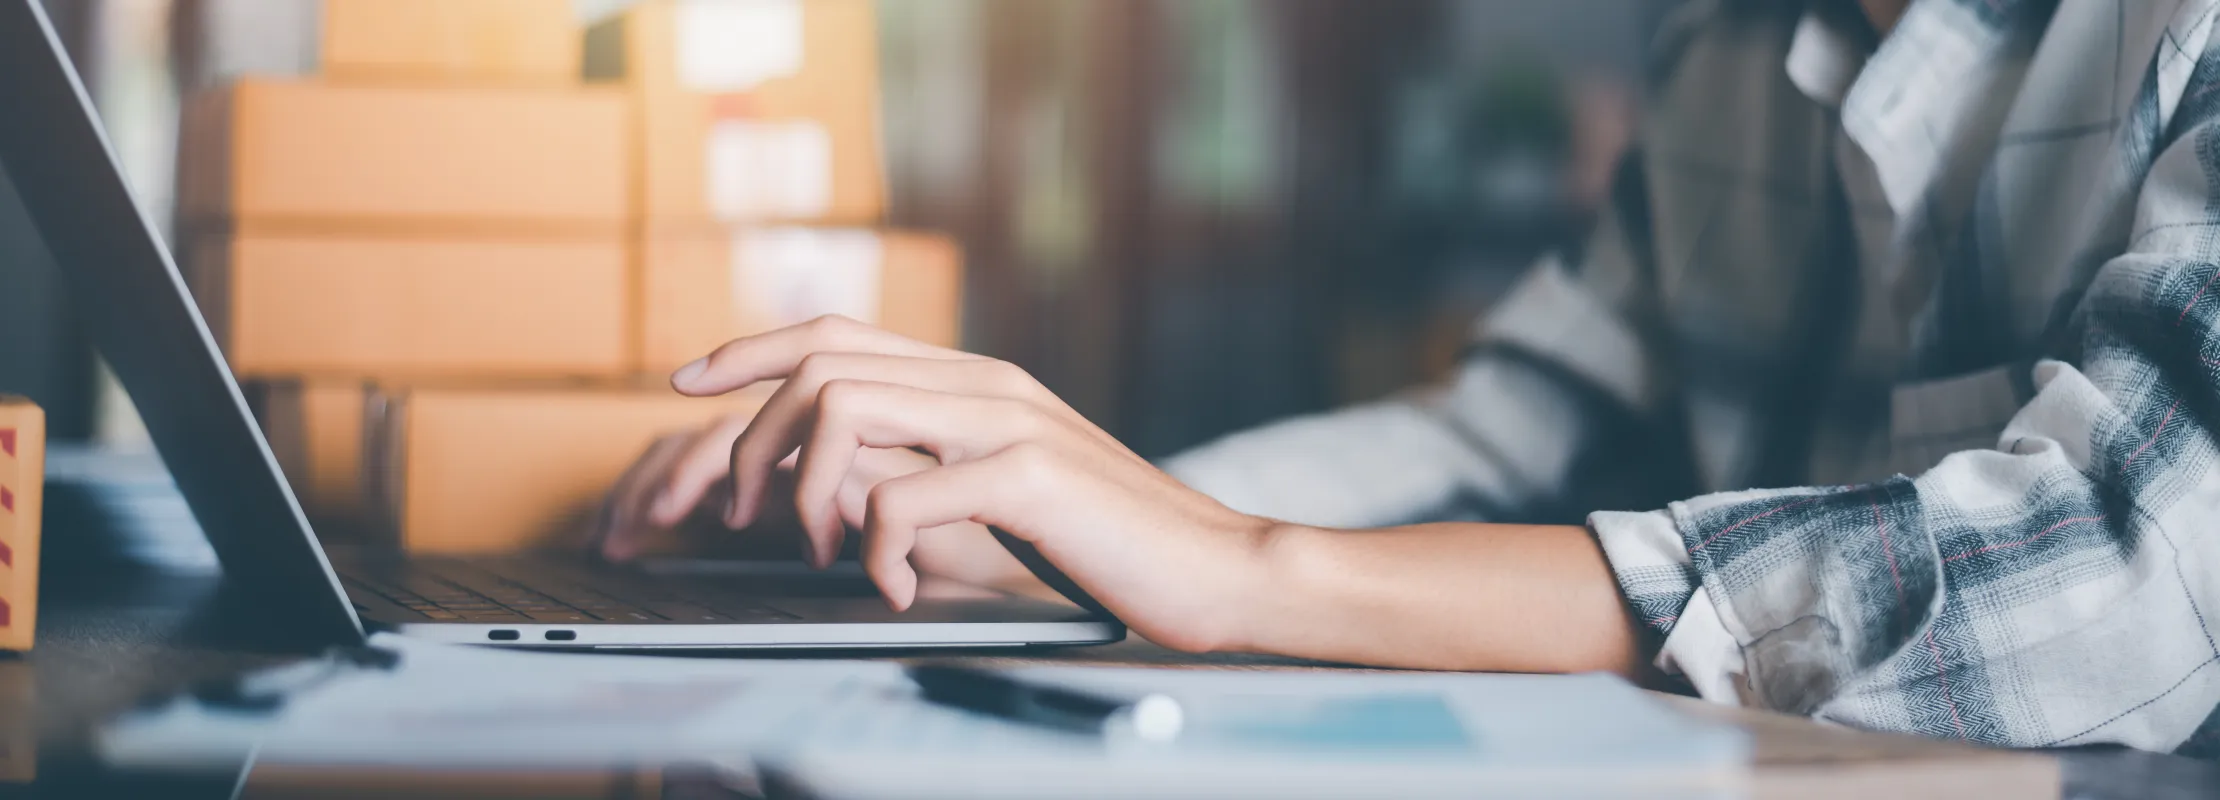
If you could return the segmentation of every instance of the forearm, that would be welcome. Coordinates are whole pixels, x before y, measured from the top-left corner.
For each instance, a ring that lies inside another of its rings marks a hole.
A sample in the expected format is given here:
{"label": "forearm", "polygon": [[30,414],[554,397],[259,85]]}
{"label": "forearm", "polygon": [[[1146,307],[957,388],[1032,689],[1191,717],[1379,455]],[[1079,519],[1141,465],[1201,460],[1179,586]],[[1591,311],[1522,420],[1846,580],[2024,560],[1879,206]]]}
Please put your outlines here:
{"label": "forearm", "polygon": [[1454,523],[1351,532],[1287,525],[1275,526],[1262,546],[1259,563],[1272,590],[1243,608],[1242,639],[1230,644],[1239,649],[1334,661],[1406,668],[1534,672],[1610,671],[1635,677],[1647,671],[1632,621],[1611,572],[1592,535],[1582,527]]}

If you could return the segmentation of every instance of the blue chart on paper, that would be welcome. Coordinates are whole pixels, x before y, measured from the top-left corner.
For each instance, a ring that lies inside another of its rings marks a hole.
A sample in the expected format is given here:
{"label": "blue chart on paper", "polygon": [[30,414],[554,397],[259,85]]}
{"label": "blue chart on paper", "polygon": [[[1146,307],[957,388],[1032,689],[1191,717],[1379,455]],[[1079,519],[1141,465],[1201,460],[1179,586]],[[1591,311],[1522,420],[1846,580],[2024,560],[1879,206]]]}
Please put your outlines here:
{"label": "blue chart on paper", "polygon": [[1230,747],[1320,751],[1387,750],[1405,754],[1417,751],[1469,750],[1475,746],[1472,736],[1440,693],[1420,692],[1319,698],[1290,703],[1286,698],[1254,698],[1255,702],[1225,702],[1191,732],[1191,738]]}

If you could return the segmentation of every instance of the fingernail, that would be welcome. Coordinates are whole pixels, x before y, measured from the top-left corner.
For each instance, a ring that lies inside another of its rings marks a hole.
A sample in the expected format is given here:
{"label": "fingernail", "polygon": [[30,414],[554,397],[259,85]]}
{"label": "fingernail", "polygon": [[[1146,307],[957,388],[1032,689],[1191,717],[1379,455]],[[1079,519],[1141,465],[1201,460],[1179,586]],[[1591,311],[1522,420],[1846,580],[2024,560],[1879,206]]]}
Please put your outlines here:
{"label": "fingernail", "polygon": [[733,497],[727,497],[724,502],[724,506],[721,516],[727,526],[733,528],[739,528],[737,499]]}
{"label": "fingernail", "polygon": [[686,364],[674,372],[671,379],[674,386],[682,389],[690,386],[706,371],[709,360],[705,357]]}

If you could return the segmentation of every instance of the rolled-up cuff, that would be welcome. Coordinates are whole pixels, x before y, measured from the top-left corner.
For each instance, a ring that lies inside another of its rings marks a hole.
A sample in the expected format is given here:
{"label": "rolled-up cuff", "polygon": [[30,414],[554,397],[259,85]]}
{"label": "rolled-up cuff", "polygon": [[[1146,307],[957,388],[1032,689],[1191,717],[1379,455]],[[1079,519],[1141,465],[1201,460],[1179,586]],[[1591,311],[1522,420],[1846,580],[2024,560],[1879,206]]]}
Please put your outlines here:
{"label": "rolled-up cuff", "polygon": [[1682,677],[1706,700],[1741,705],[1745,668],[1741,648],[1691,563],[1682,535],[1668,511],[1647,512],[1598,512],[1590,515],[1589,523],[1639,624],[1658,651],[1653,664],[1665,673]]}

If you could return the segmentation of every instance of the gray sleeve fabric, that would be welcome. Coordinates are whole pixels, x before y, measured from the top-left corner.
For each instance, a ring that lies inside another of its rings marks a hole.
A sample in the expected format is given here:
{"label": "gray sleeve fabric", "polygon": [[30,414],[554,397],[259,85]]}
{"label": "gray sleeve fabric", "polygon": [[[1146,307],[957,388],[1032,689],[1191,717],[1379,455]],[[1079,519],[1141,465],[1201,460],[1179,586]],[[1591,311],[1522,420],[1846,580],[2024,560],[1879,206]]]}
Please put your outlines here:
{"label": "gray sleeve fabric", "polygon": [[1371,404],[1291,420],[1236,434],[1176,456],[1163,465],[1172,476],[1244,513],[1321,526],[1358,527],[1440,520],[1500,518],[1561,496],[1583,450],[1594,442],[1604,417],[1649,411],[1659,393],[1658,379],[1635,323],[1653,300],[1637,256],[1642,220],[1623,203],[1593,234],[1578,274],[1553,257],[1535,265],[1475,328],[1473,353],[1446,384]]}

